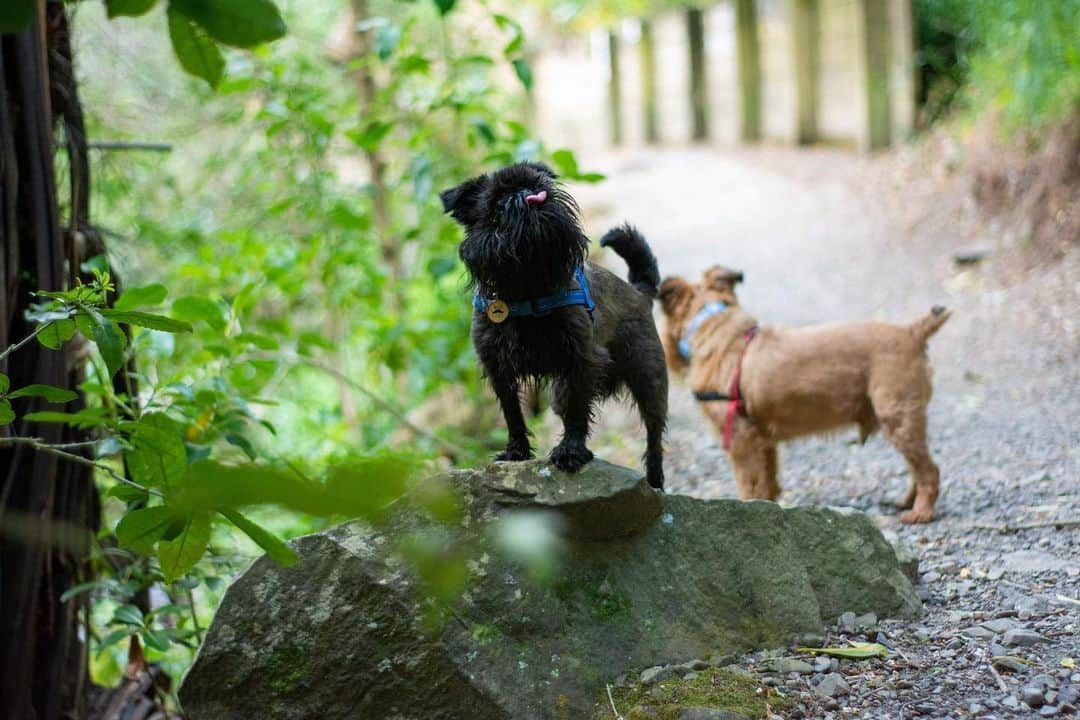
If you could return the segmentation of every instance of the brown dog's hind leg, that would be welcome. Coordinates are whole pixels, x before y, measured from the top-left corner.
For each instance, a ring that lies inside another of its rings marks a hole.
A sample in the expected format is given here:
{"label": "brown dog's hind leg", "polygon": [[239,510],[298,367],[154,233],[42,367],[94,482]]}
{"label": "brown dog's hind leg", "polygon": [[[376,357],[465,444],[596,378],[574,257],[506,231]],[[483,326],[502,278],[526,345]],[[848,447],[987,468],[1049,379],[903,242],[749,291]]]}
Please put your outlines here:
{"label": "brown dog's hind leg", "polygon": [[771,444],[764,450],[765,462],[765,466],[764,485],[757,496],[768,500],[775,501],[781,496],[781,489],[778,482],[779,468],[778,450],[776,446]]}
{"label": "brown dog's hind leg", "polygon": [[888,440],[905,458],[909,466],[912,478],[908,493],[902,500],[910,509],[900,517],[903,523],[924,523],[933,520],[935,502],[939,493],[939,469],[931,458],[927,445],[925,407],[911,407],[893,415],[880,416],[883,433]]}
{"label": "brown dog's hind leg", "polygon": [[761,499],[772,500],[768,491],[769,485],[769,461],[768,451],[770,444],[755,427],[736,420],[736,426],[733,433],[729,457],[732,463],[738,494],[741,500]]}

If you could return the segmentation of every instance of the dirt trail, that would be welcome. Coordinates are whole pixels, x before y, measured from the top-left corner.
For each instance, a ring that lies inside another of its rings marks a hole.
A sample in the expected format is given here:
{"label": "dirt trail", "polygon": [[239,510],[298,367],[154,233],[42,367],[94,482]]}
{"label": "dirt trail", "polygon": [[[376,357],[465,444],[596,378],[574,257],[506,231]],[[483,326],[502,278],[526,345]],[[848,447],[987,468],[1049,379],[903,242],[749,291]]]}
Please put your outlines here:
{"label": "dirt trail", "polygon": [[[851,717],[907,717],[920,714],[961,717],[1008,714],[1022,687],[1048,672],[1057,686],[1046,685],[1045,700],[1080,684],[1080,676],[1060,663],[1067,657],[1080,662],[1080,528],[1041,528],[1006,534],[988,528],[1080,518],[1080,271],[1076,254],[1004,286],[991,280],[985,268],[960,272],[951,263],[952,250],[974,239],[956,236],[948,222],[905,224],[907,218],[930,217],[934,208],[910,207],[934,195],[887,179],[888,163],[836,151],[678,149],[636,152],[600,158],[588,165],[608,172],[609,180],[594,188],[576,188],[591,236],[624,219],[636,223],[651,241],[664,273],[694,276],[716,261],[746,271],[740,302],[765,324],[797,325],[862,318],[909,321],[936,304],[948,305],[955,315],[930,344],[936,394],[930,408],[930,445],[943,474],[938,520],[928,526],[904,527],[886,503],[904,491],[908,476],[904,462],[880,436],[861,447],[850,444],[856,433],[797,441],[781,448],[783,503],[850,506],[870,513],[885,530],[899,534],[920,555],[927,614],[921,621],[895,626],[893,638],[921,668],[898,669],[906,680],[893,689],[865,693],[853,684]],[[683,385],[672,388],[666,462],[669,491],[705,497],[735,496],[730,467]],[[632,412],[609,404],[593,446],[602,457],[633,464],[644,445]],[[1001,614],[1048,639],[1032,647],[998,647],[998,639],[971,640],[960,630]],[[987,668],[987,653],[1023,655],[1032,670],[1004,676],[1010,692],[1002,693]],[[868,673],[897,671],[882,661],[853,670]]]}

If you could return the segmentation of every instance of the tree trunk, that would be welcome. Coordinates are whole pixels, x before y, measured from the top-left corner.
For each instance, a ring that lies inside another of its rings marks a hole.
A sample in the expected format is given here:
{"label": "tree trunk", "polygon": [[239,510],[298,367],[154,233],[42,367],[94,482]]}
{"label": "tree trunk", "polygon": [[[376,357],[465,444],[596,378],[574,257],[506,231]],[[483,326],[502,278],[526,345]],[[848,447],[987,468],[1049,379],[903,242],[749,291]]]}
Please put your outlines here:
{"label": "tree trunk", "polygon": [[644,134],[646,143],[655,145],[659,140],[657,92],[656,79],[657,75],[654,30],[652,18],[641,19],[640,26],[641,35],[639,51],[644,120]]}
{"label": "tree trunk", "polygon": [[[78,229],[85,209],[89,178],[75,86],[71,78],[67,22],[63,2],[39,0],[31,27],[20,33],[0,36],[0,252],[0,348],[25,338],[34,328],[23,316],[36,290],[62,290],[79,267],[77,245],[86,238]],[[86,678],[86,650],[77,633],[79,600],[60,603],[62,592],[86,578],[89,542],[99,523],[98,498],[89,469],[22,446],[0,446],[0,687],[0,717],[45,719],[82,717]],[[15,388],[35,383],[74,388],[79,379],[67,354],[32,343],[7,357],[0,367]],[[74,219],[66,233],[59,216],[54,161],[53,122],[62,115],[68,128]],[[14,425],[0,428],[0,433],[37,437],[51,443],[80,441],[80,433],[57,425],[39,425],[18,419]],[[13,400],[17,416],[46,408],[40,399]],[[67,409],[78,410],[80,400]]]}
{"label": "tree trunk", "polygon": [[688,8],[686,12],[687,34],[689,50],[689,95],[692,123],[692,139],[698,141],[708,139],[707,88],[705,58],[704,13],[700,8]]}
{"label": "tree trunk", "polygon": [[609,90],[609,122],[611,143],[615,146],[623,145],[622,99],[621,90],[621,66],[619,56],[619,37],[616,30],[608,31]]}
{"label": "tree trunk", "polygon": [[740,107],[740,136],[742,140],[751,142],[760,140],[762,136],[762,104],[760,46],[758,34],[756,0],[735,0],[737,61]]}

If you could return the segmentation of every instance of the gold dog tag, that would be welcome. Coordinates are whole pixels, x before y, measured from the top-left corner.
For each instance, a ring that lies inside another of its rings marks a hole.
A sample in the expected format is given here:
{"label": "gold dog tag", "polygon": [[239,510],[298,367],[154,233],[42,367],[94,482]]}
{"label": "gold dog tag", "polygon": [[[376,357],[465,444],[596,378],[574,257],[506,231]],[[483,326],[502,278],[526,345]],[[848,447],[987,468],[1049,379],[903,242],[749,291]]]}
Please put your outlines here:
{"label": "gold dog tag", "polygon": [[504,301],[499,299],[495,299],[487,306],[486,314],[489,320],[496,324],[500,324],[509,318],[510,314],[508,304]]}

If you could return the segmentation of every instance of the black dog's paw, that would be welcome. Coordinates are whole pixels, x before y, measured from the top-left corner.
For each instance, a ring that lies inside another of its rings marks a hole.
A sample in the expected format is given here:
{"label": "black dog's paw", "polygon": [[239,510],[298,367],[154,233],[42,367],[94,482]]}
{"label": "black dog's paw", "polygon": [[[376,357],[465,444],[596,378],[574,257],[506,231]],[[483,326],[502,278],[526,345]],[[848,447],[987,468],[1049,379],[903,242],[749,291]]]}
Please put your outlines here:
{"label": "black dog's paw", "polygon": [[578,471],[593,459],[593,453],[583,445],[574,445],[563,442],[556,446],[549,455],[550,460],[559,470],[570,473],[574,473]]}
{"label": "black dog's paw", "polygon": [[515,462],[528,460],[533,457],[533,453],[531,449],[527,447],[513,446],[508,445],[506,449],[495,455],[494,460],[497,462]]}

